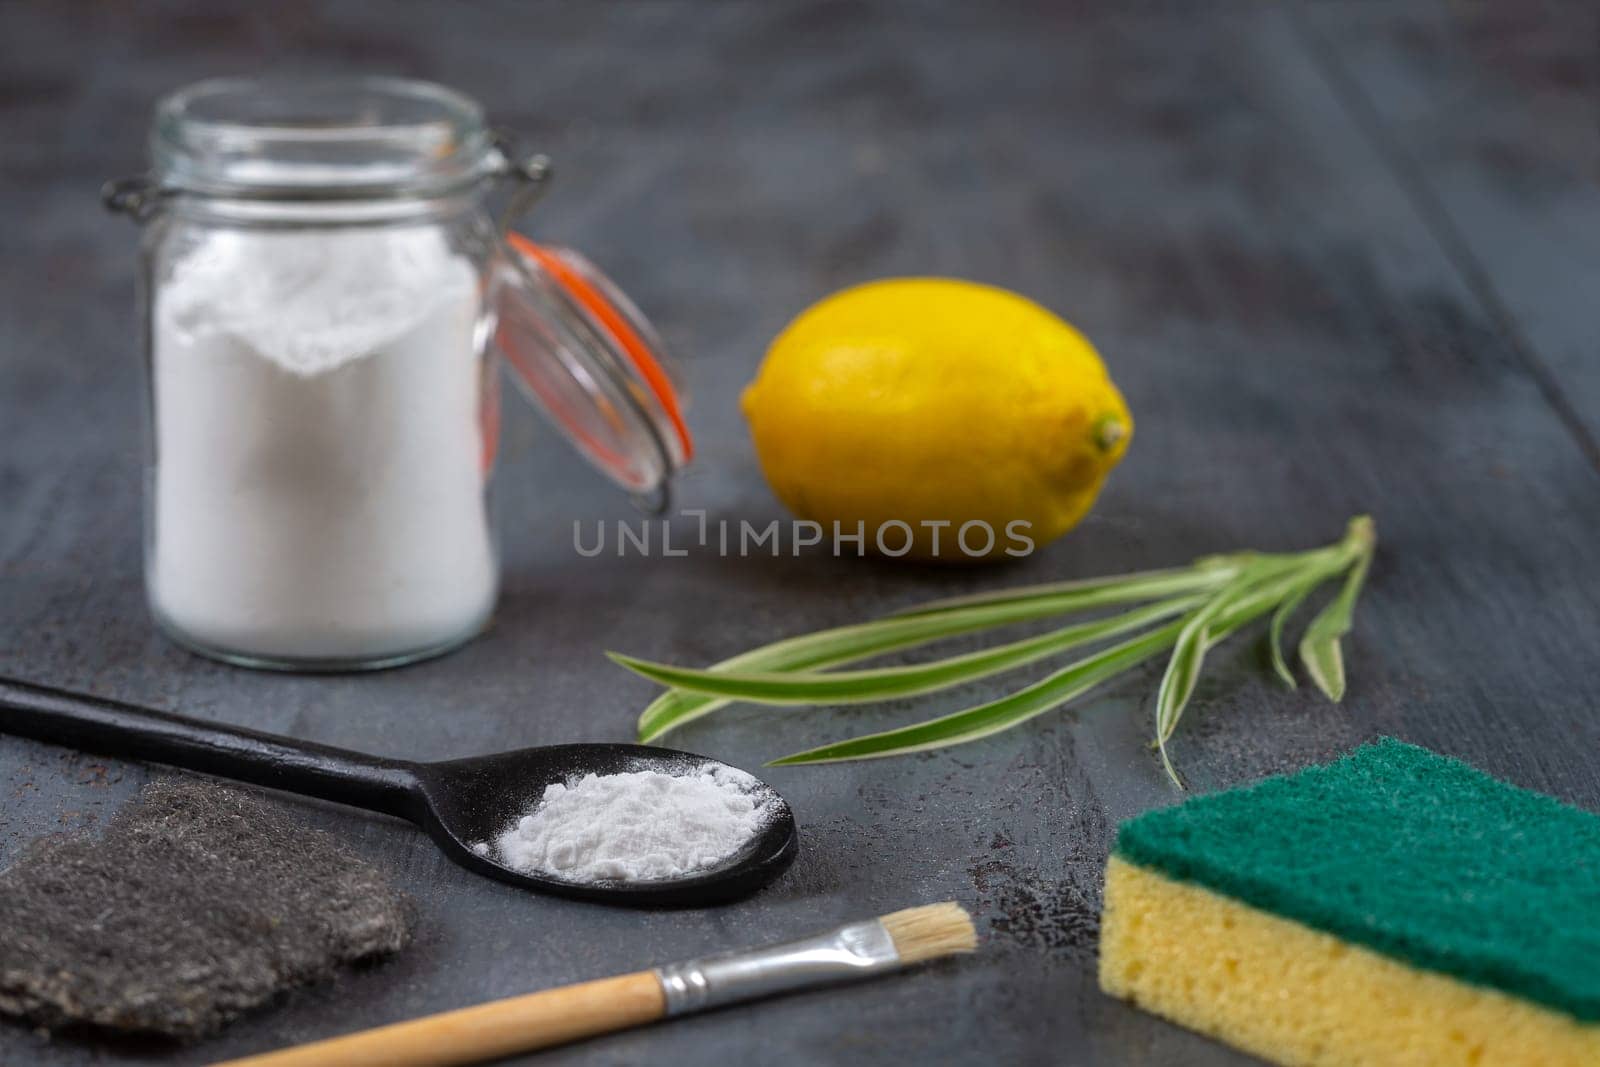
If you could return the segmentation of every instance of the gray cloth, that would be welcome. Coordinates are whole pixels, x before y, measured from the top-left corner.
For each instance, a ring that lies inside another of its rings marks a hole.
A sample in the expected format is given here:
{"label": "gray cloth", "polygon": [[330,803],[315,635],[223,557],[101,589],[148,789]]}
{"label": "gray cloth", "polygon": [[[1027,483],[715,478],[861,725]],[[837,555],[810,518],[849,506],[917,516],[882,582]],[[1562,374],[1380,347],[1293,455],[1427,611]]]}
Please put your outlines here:
{"label": "gray cloth", "polygon": [[103,833],[82,832],[39,839],[0,878],[0,1012],[49,1028],[84,1026],[125,1033],[191,1037],[208,1033],[292,986],[328,977],[340,964],[396,952],[410,939],[413,911],[408,900],[377,871],[327,834],[298,825],[282,809],[235,788],[200,779],[173,778],[152,783],[108,822]]}

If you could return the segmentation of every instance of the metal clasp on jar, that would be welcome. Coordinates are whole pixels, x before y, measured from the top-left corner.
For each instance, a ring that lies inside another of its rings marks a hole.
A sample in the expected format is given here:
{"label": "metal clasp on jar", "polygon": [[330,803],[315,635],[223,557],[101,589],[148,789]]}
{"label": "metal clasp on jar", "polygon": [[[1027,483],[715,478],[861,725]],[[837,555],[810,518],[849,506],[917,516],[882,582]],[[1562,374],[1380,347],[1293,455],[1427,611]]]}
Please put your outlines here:
{"label": "metal clasp on jar", "polygon": [[502,237],[541,199],[552,175],[552,164],[548,156],[541,153],[533,153],[517,160],[518,151],[513,134],[503,130],[496,130],[493,137],[493,147],[500,159],[495,171],[496,177],[513,180],[517,184],[498,222],[498,231]]}
{"label": "metal clasp on jar", "polygon": [[140,174],[109,180],[102,186],[100,195],[103,207],[114,213],[126,214],[137,222],[144,222],[159,210],[160,202],[171,195],[171,190],[163,188],[154,178],[147,174]]}

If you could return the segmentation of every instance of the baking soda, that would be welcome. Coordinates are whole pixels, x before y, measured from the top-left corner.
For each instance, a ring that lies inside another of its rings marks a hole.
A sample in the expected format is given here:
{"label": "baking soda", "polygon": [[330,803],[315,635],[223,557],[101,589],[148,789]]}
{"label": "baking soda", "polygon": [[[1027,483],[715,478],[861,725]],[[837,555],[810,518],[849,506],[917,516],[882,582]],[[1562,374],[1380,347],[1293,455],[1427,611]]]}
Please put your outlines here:
{"label": "baking soda", "polygon": [[739,853],[768,822],[776,796],[749,774],[717,763],[676,775],[650,771],[584,776],[570,783],[549,784],[540,803],[502,834],[496,843],[501,862],[520,871],[550,875],[574,882],[643,881],[672,878],[717,866]]}
{"label": "baking soda", "polygon": [[451,248],[441,227],[415,226],[287,231],[257,229],[209,230],[176,256],[154,303],[152,369],[156,449],[148,591],[155,614],[181,637],[214,650],[280,660],[368,660],[418,652],[459,640],[481,627],[493,605],[497,580],[485,498],[486,452],[480,423],[485,383],[479,340],[487,324],[477,268]]}

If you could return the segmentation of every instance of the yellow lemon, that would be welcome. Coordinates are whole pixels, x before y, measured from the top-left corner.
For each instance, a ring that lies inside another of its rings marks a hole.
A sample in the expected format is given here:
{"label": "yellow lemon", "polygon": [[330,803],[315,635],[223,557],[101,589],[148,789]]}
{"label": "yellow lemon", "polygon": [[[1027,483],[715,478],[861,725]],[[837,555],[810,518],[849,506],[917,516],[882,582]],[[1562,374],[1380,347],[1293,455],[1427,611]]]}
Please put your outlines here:
{"label": "yellow lemon", "polygon": [[1132,434],[1132,419],[1095,348],[1069,324],[1025,297],[997,288],[954,279],[908,278],[877,281],[838,292],[805,310],[772,342],[756,378],[743,393],[742,404],[765,476],[775,493],[796,515],[822,524],[828,536],[864,531],[866,548],[887,554],[951,560],[1022,554],[1063,534],[1088,513],[1107,474],[1123,456]]}

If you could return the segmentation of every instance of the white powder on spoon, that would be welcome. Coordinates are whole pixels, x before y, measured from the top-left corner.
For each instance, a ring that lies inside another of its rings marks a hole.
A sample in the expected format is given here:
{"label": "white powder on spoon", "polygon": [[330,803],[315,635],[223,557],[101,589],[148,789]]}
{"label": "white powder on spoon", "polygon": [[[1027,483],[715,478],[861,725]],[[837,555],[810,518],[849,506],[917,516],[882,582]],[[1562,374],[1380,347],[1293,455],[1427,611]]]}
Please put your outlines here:
{"label": "white powder on spoon", "polygon": [[502,834],[496,842],[501,862],[514,869],[580,882],[657,880],[677,877],[717,866],[739,852],[763,827],[771,815],[773,795],[752,776],[724,765],[708,764],[677,776],[650,770],[603,775],[589,774],[570,782],[548,785],[539,804]]}

